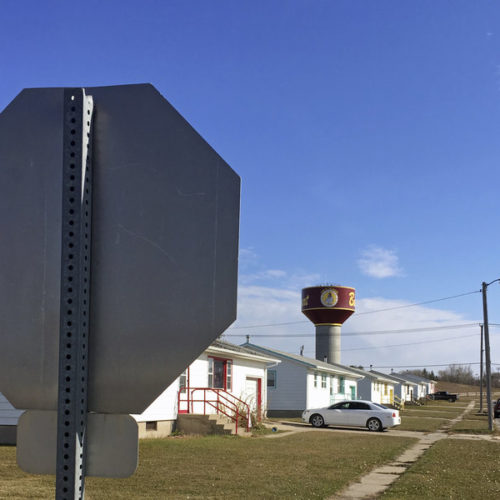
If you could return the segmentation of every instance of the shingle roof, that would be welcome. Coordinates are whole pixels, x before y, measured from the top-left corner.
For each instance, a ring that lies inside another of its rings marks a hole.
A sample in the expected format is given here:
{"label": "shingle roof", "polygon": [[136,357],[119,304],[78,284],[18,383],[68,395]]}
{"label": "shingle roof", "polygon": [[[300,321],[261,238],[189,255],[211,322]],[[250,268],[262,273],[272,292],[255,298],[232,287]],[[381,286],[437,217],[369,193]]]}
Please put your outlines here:
{"label": "shingle roof", "polygon": [[350,369],[354,370],[356,372],[365,376],[365,377],[373,379],[378,381],[387,382],[393,383],[394,381],[389,378],[384,374],[380,374],[372,371],[367,371],[362,369],[350,367]]}
{"label": "shingle roof", "polygon": [[369,370],[373,373],[386,377],[399,383],[404,383],[414,385],[415,383],[408,380],[404,379],[396,374],[390,373],[392,374],[384,374],[380,372],[373,370]]}
{"label": "shingle roof", "polygon": [[413,382],[416,383],[431,383],[432,381],[423,377],[413,374],[405,372],[401,372],[403,373],[398,373],[397,376],[401,376],[400,377]]}
{"label": "shingle roof", "polygon": [[262,353],[266,353],[270,355],[294,361],[312,368],[323,369],[329,372],[334,372],[341,374],[352,376],[355,378],[361,378],[364,376],[351,368],[340,364],[324,362],[316,359],[294,354],[249,343],[246,343],[242,345],[251,349],[254,349]]}
{"label": "shingle roof", "polygon": [[233,344],[222,340],[218,339],[211,343],[211,347],[212,347],[230,350],[247,354],[260,355],[263,354],[253,350],[247,347],[240,345]]}

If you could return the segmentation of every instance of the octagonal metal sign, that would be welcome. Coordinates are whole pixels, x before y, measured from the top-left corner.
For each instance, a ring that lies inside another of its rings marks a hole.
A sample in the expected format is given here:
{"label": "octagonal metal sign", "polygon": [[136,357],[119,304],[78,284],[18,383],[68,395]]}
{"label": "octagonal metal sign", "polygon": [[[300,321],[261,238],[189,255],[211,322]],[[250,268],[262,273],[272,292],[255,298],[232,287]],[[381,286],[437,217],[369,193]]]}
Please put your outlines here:
{"label": "octagonal metal sign", "polygon": [[[141,413],[203,350],[235,320],[240,178],[151,84],[143,84],[84,89],[94,100],[93,135],[93,188],[91,288],[89,350],[88,411],[103,413]],[[57,394],[61,259],[62,152],[63,88],[23,90],[0,115],[0,390],[16,408],[56,410]]]}

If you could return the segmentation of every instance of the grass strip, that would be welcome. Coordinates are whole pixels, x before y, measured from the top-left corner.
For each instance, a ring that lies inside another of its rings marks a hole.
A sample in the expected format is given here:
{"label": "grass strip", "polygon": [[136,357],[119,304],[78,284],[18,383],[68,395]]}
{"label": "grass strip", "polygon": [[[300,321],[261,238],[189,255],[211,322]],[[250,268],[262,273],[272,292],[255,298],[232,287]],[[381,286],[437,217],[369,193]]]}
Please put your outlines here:
{"label": "grass strip", "polygon": [[498,465],[498,459],[500,448],[499,443],[484,441],[471,441],[443,440],[436,443],[383,494],[381,498],[390,499],[420,500],[426,498],[435,500],[444,499],[469,499],[497,498],[500,490],[500,475]]}
{"label": "grass strip", "polygon": [[[482,420],[475,419],[471,419],[467,418],[460,421],[453,425],[450,430],[452,432],[464,433],[473,434],[490,434],[493,432],[488,429],[488,419],[483,417]],[[500,448],[499,451],[500,454]]]}
{"label": "grass strip", "polygon": [[395,429],[401,430],[416,431],[427,432],[431,432],[435,431],[441,427],[445,422],[448,422],[448,419],[432,418],[421,418],[417,419],[411,418],[405,419],[403,415],[401,424]]}
{"label": "grass strip", "polygon": [[[86,500],[102,499],[205,498],[322,498],[330,496],[375,466],[392,460],[414,443],[414,439],[368,433],[361,435],[321,432],[312,431],[294,434],[276,439],[225,437],[218,436],[149,440],[141,440],[139,467],[135,475],[126,479],[86,478]],[[14,449],[0,448],[0,498],[54,498],[54,478],[49,476],[29,476],[18,469],[15,463]]]}
{"label": "grass strip", "polygon": [[402,419],[406,417],[425,418],[434,417],[452,419],[459,415],[459,413],[453,413],[441,411],[436,411],[414,412],[405,412],[401,414]]}

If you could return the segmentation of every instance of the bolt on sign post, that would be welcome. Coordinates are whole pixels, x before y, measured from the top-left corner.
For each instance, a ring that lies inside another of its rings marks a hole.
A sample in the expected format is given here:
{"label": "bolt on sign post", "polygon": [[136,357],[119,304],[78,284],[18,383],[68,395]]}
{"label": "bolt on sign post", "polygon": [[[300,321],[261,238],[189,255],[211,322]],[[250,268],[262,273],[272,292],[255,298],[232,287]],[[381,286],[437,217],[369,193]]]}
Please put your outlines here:
{"label": "bolt on sign post", "polygon": [[0,114],[0,299],[3,307],[0,322],[0,390],[15,407],[26,410],[19,420],[17,455],[19,465],[28,472],[56,474],[56,498],[84,498],[84,476],[127,477],[137,466],[137,425],[129,414],[140,414],[236,318],[236,296],[240,178],[163,97],[149,84],[107,87],[24,89]]}

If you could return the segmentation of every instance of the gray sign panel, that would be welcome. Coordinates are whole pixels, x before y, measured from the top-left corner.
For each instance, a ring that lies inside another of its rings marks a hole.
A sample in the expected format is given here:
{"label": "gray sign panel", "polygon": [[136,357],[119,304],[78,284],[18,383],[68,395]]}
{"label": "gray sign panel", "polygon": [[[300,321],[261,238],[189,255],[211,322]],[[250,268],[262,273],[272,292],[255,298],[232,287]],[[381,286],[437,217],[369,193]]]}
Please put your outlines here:
{"label": "gray sign panel", "polygon": [[[100,414],[90,413],[87,420],[86,476],[92,476],[121,478],[130,476],[136,471],[138,460],[138,427],[136,421],[129,415]],[[18,425],[16,454],[18,464],[24,471],[35,474],[56,474],[57,411],[28,410],[21,415]]]}
{"label": "gray sign panel", "polygon": [[[236,297],[240,178],[150,84],[85,89],[94,99],[93,140],[93,195],[91,301],[89,345],[89,411],[104,413],[141,413],[236,317]],[[57,409],[57,387],[61,238],[62,105],[63,89],[25,89],[0,115],[0,304],[0,389],[15,407],[48,410]]]}

